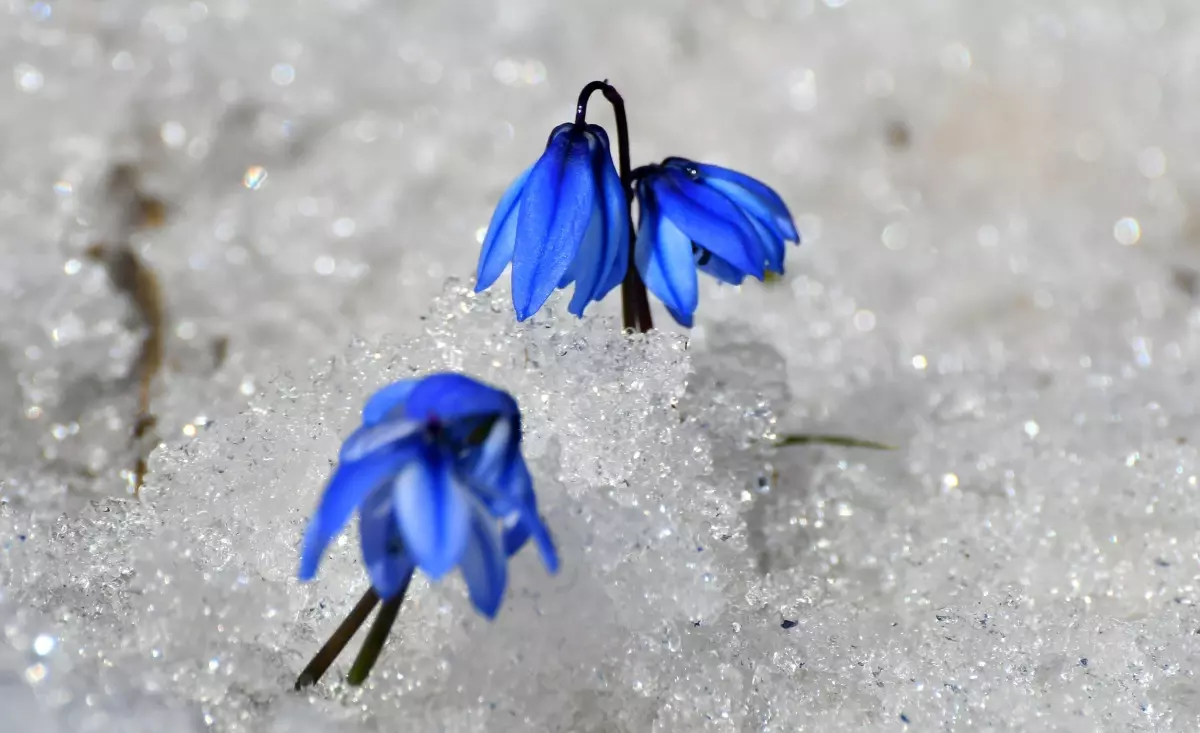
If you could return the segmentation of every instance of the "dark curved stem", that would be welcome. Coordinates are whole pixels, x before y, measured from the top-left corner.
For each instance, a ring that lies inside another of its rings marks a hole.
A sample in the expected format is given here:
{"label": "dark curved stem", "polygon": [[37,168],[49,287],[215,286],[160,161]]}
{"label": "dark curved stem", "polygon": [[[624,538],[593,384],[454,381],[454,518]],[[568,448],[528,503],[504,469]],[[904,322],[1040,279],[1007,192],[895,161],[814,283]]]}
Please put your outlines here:
{"label": "dark curved stem", "polygon": [[380,599],[373,588],[369,588],[347,617],[307,665],[296,680],[294,689],[298,691],[303,688],[315,684],[325,673],[366,620]]}
{"label": "dark curved stem", "polygon": [[618,161],[620,176],[626,195],[629,223],[628,267],[622,286],[622,307],[624,327],[644,332],[651,330],[653,326],[647,290],[636,267],[634,250],[635,232],[632,218],[635,178],[631,169],[627,120],[623,98],[607,81],[593,81],[586,85],[580,93],[577,105],[576,124],[585,122],[588,99],[593,92],[600,91],[613,108],[616,121],[619,152]]}
{"label": "dark curved stem", "polygon": [[382,651],[405,597],[412,575],[410,570],[399,592],[392,598],[385,601],[375,619],[347,677],[347,683],[352,686],[359,686],[364,683]]}

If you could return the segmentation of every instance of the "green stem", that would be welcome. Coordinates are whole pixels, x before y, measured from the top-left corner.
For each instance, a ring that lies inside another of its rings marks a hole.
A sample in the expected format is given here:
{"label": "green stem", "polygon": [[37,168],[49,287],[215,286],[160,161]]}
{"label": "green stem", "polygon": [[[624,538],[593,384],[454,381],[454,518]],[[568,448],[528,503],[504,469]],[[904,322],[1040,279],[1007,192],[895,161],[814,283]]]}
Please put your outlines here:
{"label": "green stem", "polygon": [[594,81],[583,87],[577,105],[576,124],[584,124],[588,99],[593,92],[600,91],[613,108],[617,128],[618,162],[619,175],[625,190],[630,234],[628,245],[628,268],[622,284],[622,307],[624,327],[643,332],[651,331],[653,324],[647,290],[636,265],[634,246],[636,242],[636,232],[632,218],[632,207],[635,199],[634,180],[631,169],[628,126],[623,97],[606,81]]}
{"label": "green stem", "polygon": [[300,674],[295,683],[294,689],[298,691],[305,687],[315,684],[325,673],[366,620],[380,599],[373,588],[369,588],[349,614]]}
{"label": "green stem", "polygon": [[365,682],[377,660],[386,642],[404,599],[412,576],[411,571],[405,579],[399,592],[392,598],[384,602],[370,629],[357,657],[354,662],[347,678],[347,683],[353,686],[360,686]]}
{"label": "green stem", "polygon": [[830,445],[843,447],[862,448],[880,450],[896,450],[896,447],[879,442],[846,436],[827,434],[790,434],[781,436],[775,440],[775,447],[781,447],[797,445]]}

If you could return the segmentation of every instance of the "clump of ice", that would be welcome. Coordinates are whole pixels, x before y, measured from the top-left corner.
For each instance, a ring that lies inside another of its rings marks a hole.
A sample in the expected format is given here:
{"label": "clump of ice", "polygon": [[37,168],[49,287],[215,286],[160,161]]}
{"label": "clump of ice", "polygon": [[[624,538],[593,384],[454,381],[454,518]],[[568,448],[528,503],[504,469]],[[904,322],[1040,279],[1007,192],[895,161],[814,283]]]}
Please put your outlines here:
{"label": "clump of ice", "polygon": [[[5,530],[25,538],[5,548],[7,636],[17,654],[5,666],[31,686],[44,716],[81,731],[129,717],[224,730],[367,730],[386,725],[484,730],[515,720],[547,729],[792,730],[806,725],[851,727],[946,717],[963,726],[1059,726],[1101,715],[1123,726],[1177,726],[1196,715],[1190,684],[1196,614],[1189,562],[1197,461],[1159,405],[1135,398],[1150,386],[1013,380],[1002,390],[971,374],[931,376],[907,384],[918,406],[888,418],[908,429],[903,454],[855,452],[837,448],[774,448],[776,406],[787,402],[783,360],[769,348],[732,333],[709,334],[712,350],[695,358],[684,338],[663,333],[630,338],[605,319],[559,319],[552,311],[515,325],[504,294],[476,295],[454,283],[434,305],[421,336],[393,344],[356,342],[331,356],[274,373],[244,411],[214,417],[192,438],[166,443],[155,452],[142,503],[103,499],[44,524],[9,508]],[[289,690],[293,677],[366,587],[353,530],[335,544],[316,583],[301,585],[294,580],[297,542],[339,447],[369,392],[391,380],[442,369],[462,369],[514,392],[524,409],[529,453],[544,512],[563,553],[563,572],[549,578],[529,551],[518,556],[501,618],[490,624],[475,616],[457,579],[438,586],[416,581],[381,663],[365,689],[353,691],[338,681],[350,659],[342,660],[321,685],[300,695]],[[1075,410],[1072,429],[1037,422],[1046,405]],[[1080,452],[1102,442],[1105,454]]]}
{"label": "clump of ice", "polygon": [[[88,613],[87,624],[58,628],[41,617],[27,628],[51,634],[62,651],[48,655],[36,682],[46,701],[68,710],[95,674],[135,693],[151,692],[231,729],[256,729],[282,706],[298,704],[286,691],[293,676],[365,588],[353,533],[336,545],[317,583],[303,587],[294,580],[297,542],[338,450],[369,392],[393,380],[445,369],[464,370],[512,391],[523,406],[527,445],[545,513],[562,548],[564,571],[553,579],[523,553],[502,618],[491,626],[475,618],[457,582],[432,588],[418,581],[405,605],[393,644],[362,700],[366,720],[438,721],[455,714],[484,723],[496,707],[543,720],[563,715],[598,677],[653,690],[665,660],[676,659],[685,627],[716,617],[723,608],[738,529],[735,498],[711,481],[709,439],[678,407],[690,369],[685,339],[675,335],[626,338],[608,319],[562,320],[544,314],[527,326],[515,325],[503,296],[477,295],[453,285],[434,308],[422,337],[397,345],[357,344],[308,368],[279,372],[241,414],[210,418],[194,438],[166,444],[155,453],[141,505],[106,500],[34,532],[9,552],[10,603],[54,617]],[[323,699],[345,695],[336,685],[314,692],[315,704],[358,714]],[[38,643],[21,624],[9,632],[19,648]],[[620,662],[636,652],[634,665]]]}

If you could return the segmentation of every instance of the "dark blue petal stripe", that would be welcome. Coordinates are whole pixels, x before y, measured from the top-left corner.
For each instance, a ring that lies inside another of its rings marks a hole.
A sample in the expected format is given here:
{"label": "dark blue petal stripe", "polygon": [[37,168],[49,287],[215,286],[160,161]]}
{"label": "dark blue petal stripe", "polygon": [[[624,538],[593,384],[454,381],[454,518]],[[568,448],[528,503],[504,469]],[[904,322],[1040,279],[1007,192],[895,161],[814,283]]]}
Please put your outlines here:
{"label": "dark blue petal stripe", "polygon": [[785,241],[775,231],[753,216],[747,216],[758,236],[761,246],[766,256],[767,269],[779,273],[783,273],[783,265],[786,253]]}
{"label": "dark blue petal stripe", "polygon": [[728,182],[743,189],[766,206],[782,231],[783,238],[788,241],[799,242],[799,235],[795,227],[793,219],[783,199],[770,187],[754,178],[733,170],[709,164],[692,164],[704,178]]}
{"label": "dark blue petal stripe", "polygon": [[731,264],[758,278],[763,276],[766,255],[756,233],[744,214],[720,193],[691,180],[684,172],[667,168],[650,180],[664,216],[675,224],[689,239],[727,260]]}
{"label": "dark blue petal stripe", "polygon": [[715,178],[704,178],[704,184],[726,196],[734,205],[742,209],[748,216],[750,220],[766,228],[777,238],[781,240],[790,240],[795,229],[786,227],[773,215],[771,208],[760,198],[740,187],[726,181]]}

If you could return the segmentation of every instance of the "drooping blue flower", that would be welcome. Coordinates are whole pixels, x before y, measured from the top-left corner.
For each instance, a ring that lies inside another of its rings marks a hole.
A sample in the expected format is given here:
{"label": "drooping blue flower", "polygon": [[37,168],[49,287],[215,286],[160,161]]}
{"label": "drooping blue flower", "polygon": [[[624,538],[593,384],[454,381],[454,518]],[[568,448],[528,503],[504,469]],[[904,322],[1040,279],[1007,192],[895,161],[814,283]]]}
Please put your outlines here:
{"label": "drooping blue flower", "polygon": [[623,280],[627,269],[629,221],[624,190],[612,161],[607,133],[596,124],[566,123],[555,128],[540,159],[516,179],[503,194],[489,224],[477,270],[476,293],[491,287],[511,261],[513,302],[518,320],[523,321],[539,310],[555,289],[576,283],[568,311],[580,317],[590,301],[599,301]]}
{"label": "drooping blue flower", "polygon": [[730,284],[740,284],[747,275],[763,280],[767,271],[783,273],[786,241],[800,242],[792,217],[781,197],[763,182],[732,170],[675,157],[639,170],[636,191],[639,208],[639,225],[635,250],[635,262],[647,288],[662,301],[676,321],[690,328],[698,301],[697,269]]}
{"label": "drooping blue flower", "polygon": [[401,592],[417,567],[435,580],[459,566],[475,608],[490,618],[499,610],[506,586],[507,559],[532,537],[549,572],[556,572],[558,561],[553,542],[539,515],[530,475],[520,449],[521,423],[517,402],[508,394],[460,374],[444,373],[396,382],[377,391],[364,406],[361,425],[343,444],[337,465],[304,537],[299,573],[301,580],[313,579],[328,543],[340,532],[355,510],[359,513],[362,556],[375,591],[385,601]]}

